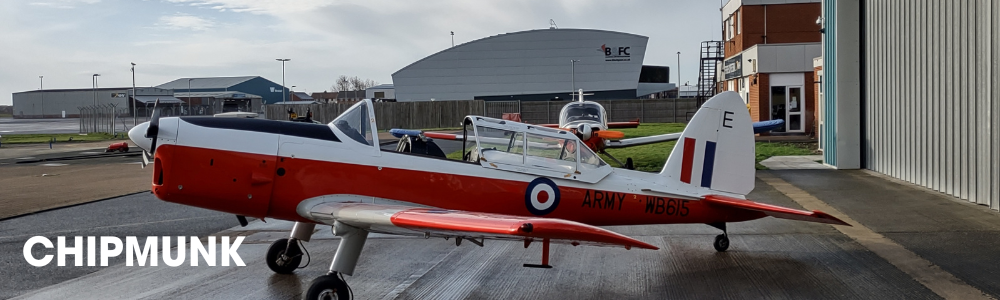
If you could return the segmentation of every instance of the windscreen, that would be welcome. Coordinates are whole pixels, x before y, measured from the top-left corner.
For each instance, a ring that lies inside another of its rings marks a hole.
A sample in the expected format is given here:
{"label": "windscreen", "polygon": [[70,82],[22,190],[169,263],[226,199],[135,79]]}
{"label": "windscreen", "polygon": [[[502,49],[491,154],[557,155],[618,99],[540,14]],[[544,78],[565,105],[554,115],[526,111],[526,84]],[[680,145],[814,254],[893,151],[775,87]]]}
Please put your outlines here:
{"label": "windscreen", "polygon": [[368,110],[366,102],[360,102],[359,104],[355,105],[332,122],[338,129],[352,139],[360,143],[365,144],[370,146],[373,145],[373,140],[369,126]]}

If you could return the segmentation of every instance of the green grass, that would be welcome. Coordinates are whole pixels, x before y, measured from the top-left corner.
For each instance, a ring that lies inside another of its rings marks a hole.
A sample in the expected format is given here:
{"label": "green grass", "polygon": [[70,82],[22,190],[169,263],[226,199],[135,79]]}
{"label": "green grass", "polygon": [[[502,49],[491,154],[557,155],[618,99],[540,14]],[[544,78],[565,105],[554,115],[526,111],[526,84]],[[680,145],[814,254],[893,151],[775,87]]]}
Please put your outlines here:
{"label": "green grass", "polygon": [[820,154],[815,143],[796,143],[770,142],[757,142],[755,146],[756,150],[756,169],[768,169],[759,163],[760,162],[773,156],[787,156],[810,155]]}
{"label": "green grass", "polygon": [[[608,149],[606,151],[623,162],[630,156],[633,160],[635,170],[651,172],[660,172],[677,141],[659,143],[624,148]],[[768,169],[758,163],[773,156],[806,155],[812,155],[819,154],[815,143],[758,142],[755,146],[756,151],[755,164],[755,169]],[[683,131],[685,124],[675,123],[643,123],[637,128],[613,129],[624,133],[626,138],[631,138],[679,132]],[[451,159],[462,159],[462,154],[460,150],[446,155]],[[604,154],[599,154],[606,162],[615,167],[620,166]]]}
{"label": "green grass", "polygon": [[[632,157],[635,169],[641,171],[660,172],[677,141],[666,142],[632,147],[605,150],[610,154],[624,162],[627,157]],[[758,142],[755,146],[756,151],[755,164],[755,169],[767,169],[760,162],[773,156],[806,155],[812,155],[819,154],[814,143],[780,143]],[[679,132],[683,131],[685,125],[676,123],[644,123],[637,128],[619,129],[629,138]],[[603,159],[613,166],[619,167],[609,158],[601,154]]]}
{"label": "green grass", "polygon": [[11,118],[14,116],[11,114],[0,114],[0,118]]}
{"label": "green grass", "polygon": [[3,134],[0,138],[0,143],[5,144],[19,144],[42,143],[47,143],[55,137],[57,143],[61,143],[70,142],[69,139],[72,138],[72,142],[103,141],[108,140],[127,140],[127,135],[121,132],[116,139],[112,134],[103,133],[99,133],[81,134],[71,133],[69,134]]}

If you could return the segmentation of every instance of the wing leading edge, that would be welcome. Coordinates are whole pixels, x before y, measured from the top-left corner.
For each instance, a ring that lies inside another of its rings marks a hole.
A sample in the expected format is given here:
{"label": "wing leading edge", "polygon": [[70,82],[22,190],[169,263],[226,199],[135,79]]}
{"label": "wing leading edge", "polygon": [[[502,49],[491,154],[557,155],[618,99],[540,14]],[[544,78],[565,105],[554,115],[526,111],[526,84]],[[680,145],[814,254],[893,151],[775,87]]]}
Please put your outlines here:
{"label": "wing leading edge", "polygon": [[554,243],[560,243],[577,245],[581,244],[599,246],[620,246],[630,249],[634,247],[657,250],[657,247],[624,235],[594,226],[561,219],[524,217],[508,215],[480,213],[464,211],[377,204],[336,202],[312,203],[308,201],[299,206],[299,214],[314,221],[330,224],[336,221],[378,232],[405,235],[503,239],[510,240],[549,239]]}

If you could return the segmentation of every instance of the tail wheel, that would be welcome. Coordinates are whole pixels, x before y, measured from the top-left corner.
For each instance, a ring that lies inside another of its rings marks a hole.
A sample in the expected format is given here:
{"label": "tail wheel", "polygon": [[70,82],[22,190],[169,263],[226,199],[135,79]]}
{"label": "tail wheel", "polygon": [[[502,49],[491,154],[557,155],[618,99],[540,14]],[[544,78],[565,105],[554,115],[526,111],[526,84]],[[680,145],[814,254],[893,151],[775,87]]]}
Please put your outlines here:
{"label": "tail wheel", "polygon": [[728,249],[730,242],[728,238],[725,234],[721,234],[717,236],[716,237],[713,246],[717,251],[722,252],[726,251]]}
{"label": "tail wheel", "polygon": [[350,291],[346,283],[335,274],[321,276],[312,281],[304,299],[311,300],[342,300],[351,299]]}
{"label": "tail wheel", "polygon": [[283,274],[291,274],[300,265],[302,256],[297,243],[293,242],[289,246],[290,239],[280,239],[272,243],[267,252],[266,257],[266,261],[269,268],[276,273]]}

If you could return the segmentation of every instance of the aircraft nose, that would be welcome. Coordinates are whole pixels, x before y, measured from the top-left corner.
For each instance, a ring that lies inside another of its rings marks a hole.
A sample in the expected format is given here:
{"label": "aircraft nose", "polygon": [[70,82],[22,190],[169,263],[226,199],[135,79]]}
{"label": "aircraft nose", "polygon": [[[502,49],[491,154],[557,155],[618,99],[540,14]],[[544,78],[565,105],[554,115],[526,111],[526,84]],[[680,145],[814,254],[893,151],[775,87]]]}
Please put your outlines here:
{"label": "aircraft nose", "polygon": [[128,135],[131,141],[137,146],[149,152],[152,142],[152,138],[146,138],[145,134],[149,125],[149,122],[145,122],[136,126],[129,130]]}

